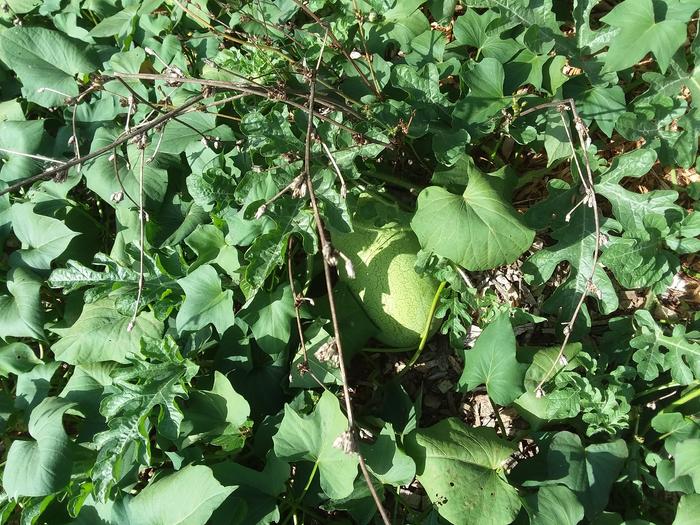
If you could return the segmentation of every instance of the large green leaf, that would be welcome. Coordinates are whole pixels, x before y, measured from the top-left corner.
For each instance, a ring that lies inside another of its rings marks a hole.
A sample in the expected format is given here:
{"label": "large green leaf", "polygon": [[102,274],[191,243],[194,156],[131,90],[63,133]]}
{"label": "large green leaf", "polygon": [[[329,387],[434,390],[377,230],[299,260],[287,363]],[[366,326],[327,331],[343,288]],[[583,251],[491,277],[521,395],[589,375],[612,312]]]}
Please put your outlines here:
{"label": "large green leaf", "polygon": [[678,505],[676,515],[672,525],[693,525],[697,522],[697,518],[700,513],[700,494],[688,494],[682,496]]}
{"label": "large green leaf", "polygon": [[579,436],[567,431],[557,433],[551,440],[542,444],[540,457],[519,465],[519,473],[525,476],[524,485],[529,486],[543,486],[563,484],[574,492],[584,508],[586,517],[591,518],[597,515],[606,507],[611,488],[622,468],[628,455],[627,444],[620,439],[608,443],[592,444],[584,447]]}
{"label": "large green leaf", "polygon": [[606,69],[612,71],[622,70],[635,65],[649,52],[653,53],[659,64],[661,71],[665,72],[673,55],[686,39],[686,23],[700,6],[696,0],[625,0],[600,20],[620,29],[611,43],[605,59]]}
{"label": "large green leaf", "polygon": [[542,486],[535,495],[526,496],[526,507],[530,516],[530,525],[578,525],[584,517],[584,510],[572,490],[563,485]]}
{"label": "large green leaf", "polygon": [[[29,154],[38,154],[44,135],[44,120],[34,120],[32,121],[7,121],[0,123],[0,147],[14,152]],[[22,155],[5,152],[0,152],[0,156],[4,161],[0,172],[2,180],[10,183],[41,172],[44,164],[39,160]]]}
{"label": "large green leaf", "polygon": [[143,525],[205,525],[212,514],[234,490],[236,487],[225,487],[215,478],[210,468],[203,465],[190,465],[172,474],[158,479],[147,487],[131,500],[128,506],[128,512],[131,522]]}
{"label": "large green leaf", "polygon": [[274,450],[277,457],[286,461],[308,460],[316,463],[319,471],[321,488],[331,499],[341,499],[351,494],[353,490],[353,483],[357,475],[358,458],[355,452],[344,452],[342,442],[348,431],[348,421],[341,411],[337,397],[325,390],[311,415],[300,415],[288,405],[285,405],[284,417],[277,433],[273,436]]}
{"label": "large green leaf", "polygon": [[202,265],[185,277],[177,281],[185,293],[185,298],[176,318],[176,325],[178,332],[188,330],[193,331],[201,329],[211,323],[215,326],[219,334],[223,334],[233,323],[234,316],[233,307],[233,292],[229,290],[222,291],[220,278],[215,268],[210,265]]}
{"label": "large green leaf", "polygon": [[51,268],[51,262],[64,252],[71,240],[79,234],[67,227],[63,221],[35,213],[35,205],[31,203],[13,204],[11,209],[12,223],[15,234],[22,244],[22,249],[13,252],[11,259],[14,264],[28,267],[35,270],[46,270]]}
{"label": "large green leaf", "polygon": [[469,270],[484,270],[511,263],[530,247],[535,233],[524,225],[520,216],[511,205],[504,200],[497,188],[496,180],[492,177],[481,173],[476,169],[469,172],[469,181],[463,195],[456,195],[440,187],[432,186],[422,191],[418,198],[418,208],[411,225],[423,248],[445,257]]}
{"label": "large green leaf", "polygon": [[54,397],[45,399],[32,410],[28,426],[29,433],[34,440],[30,441],[17,440],[13,442],[8,453],[2,481],[4,490],[13,498],[21,496],[44,496],[58,491],[64,487],[70,479],[72,467],[72,455],[71,442],[63,427],[63,415],[73,404],[63,399]]}
{"label": "large green leaf", "polygon": [[22,268],[16,268],[8,274],[7,288],[10,295],[0,295],[0,337],[4,339],[9,336],[18,337],[28,337],[38,339],[44,339],[43,319],[43,312],[40,302],[40,282],[34,274]]}
{"label": "large green leaf", "polygon": [[243,319],[249,324],[257,342],[264,351],[271,354],[281,353],[289,343],[291,332],[291,323],[295,316],[294,301],[292,296],[291,289],[288,285],[281,285],[271,292],[262,291],[257,294],[247,309]]}
{"label": "large green leaf", "polygon": [[[20,26],[7,29],[0,34],[0,59],[16,72],[23,84],[22,91],[25,98],[42,106],[47,107],[64,105],[66,95],[72,97],[78,95],[78,84],[74,77],[79,73],[88,73],[97,69],[98,63],[88,47],[83,43],[79,43],[56,31],[40,27],[24,27]],[[41,91],[44,87],[60,92],[48,91]]]}
{"label": "large green leaf", "polygon": [[131,356],[138,354],[140,339],[144,337],[160,339],[163,329],[163,324],[155,319],[151,312],[142,312],[136,317],[132,330],[127,329],[131,321],[131,316],[122,314],[117,310],[114,297],[109,297],[85,305],[79,319],[69,328],[53,328],[52,330],[62,337],[51,347],[56,359],[71,364],[85,364],[109,361],[127,363]]}
{"label": "large green leaf", "polygon": [[524,392],[523,383],[526,365],[519,363],[516,359],[516,343],[514,334],[507,314],[501,314],[493,321],[489,323],[479,336],[473,348],[465,351],[465,366],[458,383],[461,388],[471,390],[482,384],[486,386],[487,393],[494,402],[501,405],[509,405]]}
{"label": "large green leaf", "polygon": [[439,514],[451,523],[467,525],[507,525],[516,517],[521,505],[516,488],[507,483],[504,473],[505,463],[516,449],[513,445],[498,437],[492,428],[468,428],[457,418],[448,418],[426,429],[420,429],[416,432],[414,445],[409,445],[409,452],[416,462],[417,477]]}

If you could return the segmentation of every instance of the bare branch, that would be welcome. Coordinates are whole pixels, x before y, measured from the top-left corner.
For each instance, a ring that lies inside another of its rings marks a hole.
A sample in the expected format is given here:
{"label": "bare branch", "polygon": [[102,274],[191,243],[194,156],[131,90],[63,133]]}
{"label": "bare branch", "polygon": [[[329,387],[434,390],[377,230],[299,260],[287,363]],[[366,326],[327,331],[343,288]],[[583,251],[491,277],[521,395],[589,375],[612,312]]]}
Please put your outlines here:
{"label": "bare branch", "polygon": [[317,23],[327,31],[327,35],[331,37],[333,43],[337,48],[345,57],[356,71],[368,88],[378,97],[380,97],[380,93],[374,85],[369,80],[355,61],[344,48],[340,41],[336,37],[328,24],[320,18],[307,6],[299,0],[293,0],[301,9]]}
{"label": "bare branch", "polygon": [[[595,293],[597,289],[594,283],[594,277],[600,254],[601,239],[600,222],[592,172],[588,155],[588,150],[590,142],[587,129],[578,113],[573,98],[548,103],[540,104],[518,114],[519,117],[540,109],[556,107],[560,112],[562,120],[572,151],[572,159],[578,171],[585,192],[583,203],[592,208],[594,220],[595,240],[591,268],[591,274],[586,281],[586,288],[582,293],[569,320],[565,325],[563,331],[564,337],[555,360],[535,388],[536,397],[541,397],[545,395],[544,386],[550,379],[555,370],[564,360],[564,352],[573,331],[574,326],[582,309],[589,292]],[[582,168],[577,155],[573,137],[564,113],[567,109],[571,111],[575,128],[577,132],[578,142],[583,154],[584,167]],[[578,202],[574,207],[578,207],[582,202]],[[567,219],[571,218],[569,213]]]}
{"label": "bare branch", "polygon": [[[213,87],[224,90],[236,91],[250,95],[271,99],[275,99],[275,95],[270,88],[261,88],[249,83],[182,77],[177,82]],[[156,81],[170,81],[169,77],[161,74],[139,73],[127,73],[116,72],[103,75],[109,77],[127,79],[136,79]],[[324,121],[352,134],[357,134],[355,130],[314,110],[314,117]],[[357,118],[364,118],[352,109],[332,102],[327,102],[326,106],[332,109],[350,113]],[[308,107],[285,96],[283,99],[276,98],[289,106],[306,112]],[[383,146],[388,149],[394,149],[394,145],[369,137],[362,137],[366,141]],[[306,95],[290,91],[290,94],[301,97]]]}
{"label": "bare branch", "polygon": [[184,104],[164,114],[145,125],[128,133],[124,134],[108,145],[85,155],[65,162],[58,167],[49,169],[38,174],[24,179],[18,182],[0,190],[0,196],[17,190],[41,180],[45,180],[58,175],[70,168],[76,166],[110,152],[120,145],[130,140],[140,134],[159,125],[184,112],[189,108],[196,104],[205,97],[200,93]]}
{"label": "bare branch", "polygon": [[307,113],[308,122],[305,144],[304,173],[322,253],[322,258],[326,289],[328,296],[331,319],[335,338],[335,344],[338,355],[342,383],[343,395],[349,428],[348,433],[349,442],[348,448],[357,454],[361,471],[378,510],[385,525],[391,524],[387,513],[375,489],[364,459],[357,446],[357,426],[354,416],[342,343],[336,305],[333,293],[333,280],[329,260],[332,248],[325,231],[311,177],[311,144],[314,130],[313,117],[314,113],[315,77],[320,65],[321,57],[320,57],[315,70],[311,72],[309,82],[310,86],[309,103]]}
{"label": "bare branch", "polygon": [[139,140],[140,157],[139,164],[139,203],[138,207],[139,221],[139,268],[137,294],[132,317],[127,327],[128,333],[133,330],[141,303],[144,286],[144,269],[145,247],[145,224],[144,195],[144,176],[145,154],[146,145],[144,136],[144,140]]}

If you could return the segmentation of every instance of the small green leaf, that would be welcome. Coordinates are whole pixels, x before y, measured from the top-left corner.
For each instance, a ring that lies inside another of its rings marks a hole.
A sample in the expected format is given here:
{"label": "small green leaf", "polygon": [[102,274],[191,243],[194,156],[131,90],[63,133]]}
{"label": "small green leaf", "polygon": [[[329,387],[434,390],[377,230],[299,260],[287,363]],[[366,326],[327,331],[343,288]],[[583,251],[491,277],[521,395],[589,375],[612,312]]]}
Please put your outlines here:
{"label": "small green leaf", "polygon": [[469,133],[464,129],[437,131],[433,136],[433,151],[438,162],[447,166],[453,166],[464,155],[465,149],[470,140]]}
{"label": "small green leaf", "polygon": [[495,126],[495,116],[500,114],[501,110],[509,106],[511,102],[509,97],[504,96],[504,84],[505,76],[503,65],[497,60],[493,58],[485,58],[471,69],[463,73],[464,81],[470,89],[468,95],[458,101],[453,112],[453,120],[463,124],[471,136],[481,136]]}
{"label": "small green leaf", "polygon": [[[547,166],[551,166],[560,160],[571,156],[571,141],[567,132],[567,127],[572,128],[570,120],[566,114],[553,111],[549,111],[546,115],[546,126],[544,138],[544,145],[547,156]],[[566,126],[563,121],[562,116],[567,122]]]}
{"label": "small green leaf", "polygon": [[493,58],[502,64],[507,62],[523,47],[511,38],[504,38],[500,35],[505,29],[506,23],[500,22],[497,13],[491,10],[487,10],[483,14],[479,14],[473,9],[467,9],[465,13],[457,18],[453,30],[456,44],[477,48],[477,52],[488,58]]}
{"label": "small green leaf", "polygon": [[[635,336],[630,342],[630,346],[636,349],[632,359],[637,363],[637,369],[641,377],[648,381],[656,379],[661,371],[670,370],[672,378],[681,384],[689,384],[696,378],[700,378],[700,345],[688,339],[685,334],[685,328],[681,325],[675,325],[672,335],[666,335],[653,318],[650,312],[646,310],[637,310],[634,315],[634,320],[637,327]],[[666,354],[661,352],[661,348],[667,348]]]}
{"label": "small green leaf", "polygon": [[51,262],[64,252],[71,240],[79,234],[67,227],[63,221],[39,214],[34,211],[35,205],[31,203],[13,204],[11,210],[13,229],[15,234],[22,243],[22,249],[13,252],[11,258],[14,264],[28,267],[34,270],[47,270],[51,268]]}
{"label": "small green leaf", "polygon": [[266,525],[280,522],[280,513],[277,505],[279,495],[285,491],[286,483],[290,475],[290,468],[288,464],[275,457],[274,453],[269,452],[265,466],[261,472],[232,461],[219,462],[213,465],[212,469],[217,480],[226,486],[237,486],[234,497],[230,498],[217,510],[212,518],[212,523],[226,523],[234,512],[240,512],[242,506],[246,507],[245,522]]}
{"label": "small green leaf", "polygon": [[408,93],[411,100],[420,103],[430,103],[440,105],[446,105],[449,103],[447,97],[440,91],[439,77],[439,73],[437,68],[434,63],[430,63],[419,69],[415,67],[406,65],[397,65],[392,68],[392,84]]}
{"label": "small green leaf", "polygon": [[531,246],[535,233],[524,225],[520,216],[503,198],[497,189],[494,177],[482,174],[477,169],[469,173],[469,181],[463,195],[455,195],[440,187],[431,186],[422,191],[418,198],[418,208],[411,224],[423,248],[446,258],[471,271],[490,269],[512,262]]}
{"label": "small green leaf", "polygon": [[185,446],[206,438],[210,439],[214,438],[214,443],[218,445],[217,438],[224,438],[224,450],[231,451],[230,443],[239,442],[241,447],[245,440],[240,431],[244,426],[250,414],[250,407],[245,398],[236,392],[226,376],[215,370],[214,377],[214,383],[211,390],[195,390],[190,394],[190,398],[185,411],[185,421],[182,426],[189,433],[185,441]]}
{"label": "small green leaf", "polygon": [[666,413],[662,411],[654,416],[651,422],[652,428],[661,435],[665,435],[664,442],[664,448],[671,456],[675,456],[675,446],[688,439],[696,439],[700,438],[700,426],[696,425],[695,419],[691,416],[685,416],[678,412],[674,412]]}
{"label": "small green leaf", "polygon": [[130,32],[135,15],[139,5],[127,5],[120,11],[111,16],[104,18],[94,27],[90,30],[89,34],[93,37],[112,37]]}
{"label": "small green leaf", "polygon": [[[601,262],[612,271],[619,283],[627,289],[635,289],[654,286],[654,291],[661,292],[670,284],[680,265],[678,257],[668,250],[663,249],[661,236],[662,232],[655,228],[650,227],[648,231],[634,231],[626,232],[622,238],[615,238],[611,237],[601,257]],[[662,216],[650,216],[644,221],[647,226],[651,226],[651,218],[656,217],[658,226],[665,228],[667,223]]]}
{"label": "small green leaf", "polygon": [[509,405],[524,392],[523,381],[526,366],[516,361],[516,340],[507,314],[501,314],[494,321],[490,322],[479,336],[473,348],[465,351],[465,366],[458,384],[463,389],[472,390],[483,383],[486,387],[487,393],[494,402],[500,405]]}
{"label": "small green leaf", "polygon": [[[35,154],[39,153],[44,135],[44,120],[35,120],[31,121],[7,121],[0,123],[0,147],[15,152],[30,154]],[[41,172],[44,164],[36,159],[21,155],[0,152],[0,156],[3,160],[1,171],[3,181],[10,183]]]}
{"label": "small green leaf", "polygon": [[606,136],[611,137],[616,123],[619,117],[626,110],[625,95],[623,89],[619,86],[607,87],[596,85],[577,96],[577,104],[579,104],[579,112],[581,117],[587,122],[594,120],[600,129]]}
{"label": "small green leaf", "polygon": [[283,351],[289,342],[291,333],[291,323],[295,316],[294,303],[290,287],[286,285],[281,285],[272,292],[260,291],[252,302],[246,309],[244,320],[249,324],[257,342],[264,351],[271,354],[277,354]]}
{"label": "small green leaf", "polygon": [[525,486],[535,486],[563,484],[573,491],[584,507],[586,517],[591,518],[597,515],[606,507],[611,488],[622,468],[628,455],[627,445],[621,438],[608,443],[594,444],[584,447],[579,437],[571,432],[563,431],[557,433],[550,442],[546,444],[542,459],[544,466],[532,460],[532,466],[526,462],[520,467],[528,477]]}
{"label": "small green leaf", "polygon": [[625,230],[645,230],[644,217],[651,213],[664,216],[667,211],[681,210],[675,203],[679,193],[671,190],[656,190],[643,194],[628,190],[619,184],[626,177],[638,178],[649,172],[657,158],[654,152],[648,149],[639,149],[616,157],[611,164],[610,168],[601,176],[599,181],[595,186],[596,192],[605,197],[610,203],[615,217],[621,224]]}
{"label": "small green leaf", "polygon": [[678,505],[676,515],[672,525],[693,525],[697,522],[697,518],[700,513],[700,494],[687,494],[682,496]]}
{"label": "small green leaf", "polygon": [[29,371],[35,366],[43,363],[35,354],[30,347],[23,343],[12,343],[0,348],[0,377],[6,377],[10,374],[19,375]]}
{"label": "small green leaf", "polygon": [[184,278],[177,280],[185,293],[185,298],[176,318],[176,326],[179,333],[186,330],[196,331],[212,323],[220,334],[223,334],[233,323],[234,316],[233,299],[233,292],[229,290],[222,291],[220,279],[216,270],[210,265],[204,265],[199,267]]}
{"label": "small green leaf", "polygon": [[10,295],[0,295],[0,337],[4,339],[9,336],[18,337],[27,337],[44,340],[43,313],[40,302],[40,282],[34,274],[22,268],[17,268],[10,271],[8,275],[7,288]]}
{"label": "small green leaf", "polygon": [[284,417],[277,433],[273,436],[274,450],[277,457],[286,461],[308,460],[317,463],[320,476],[321,487],[325,494],[334,499],[340,499],[348,496],[353,490],[353,482],[357,475],[358,459],[356,453],[343,451],[341,443],[348,430],[348,421],[341,411],[337,397],[325,390],[311,415],[300,415],[288,405],[285,405]]}
{"label": "small green leaf", "polygon": [[[549,185],[549,196],[545,201],[532,208],[530,216],[532,223],[545,228],[547,218],[554,231],[550,234],[557,242],[538,251],[524,262],[523,269],[527,281],[538,285],[547,282],[562,261],[568,261],[571,266],[568,277],[553,292],[544,302],[544,311],[556,315],[565,322],[571,318],[571,313],[581,294],[585,294],[598,300],[602,312],[611,313],[618,308],[618,297],[610,278],[601,266],[591,267],[596,244],[596,229],[593,214],[588,206],[580,205],[570,214],[572,203],[581,198],[578,192],[563,181],[552,181]],[[594,289],[587,282],[592,276]]]}
{"label": "small green leaf", "polygon": [[416,474],[416,465],[412,458],[397,446],[395,434],[391,424],[387,422],[374,442],[370,445],[362,443],[360,449],[370,471],[382,484],[391,485],[405,485],[410,484]]}
{"label": "small green leaf", "polygon": [[111,384],[107,395],[100,400],[99,412],[106,419],[108,428],[94,436],[92,442],[97,454],[91,473],[95,496],[104,501],[112,485],[125,481],[135,481],[135,475],[139,465],[148,465],[150,460],[150,432],[153,427],[150,417],[157,406],[157,435],[172,442],[179,437],[183,416],[176,399],[187,397],[187,385],[199,370],[198,366],[182,357],[179,348],[171,336],[156,339],[143,337],[140,356],[131,360],[129,367],[116,367],[110,375]]}
{"label": "small green leaf", "polygon": [[676,479],[686,475],[691,478],[696,492],[700,493],[700,437],[693,439],[687,439],[679,443],[675,448],[674,454],[675,464],[675,475]]}
{"label": "small green leaf", "polygon": [[537,493],[526,497],[528,514],[530,515],[530,525],[578,525],[584,517],[584,511],[583,507],[576,498],[575,494],[568,488],[562,485],[542,486]]}

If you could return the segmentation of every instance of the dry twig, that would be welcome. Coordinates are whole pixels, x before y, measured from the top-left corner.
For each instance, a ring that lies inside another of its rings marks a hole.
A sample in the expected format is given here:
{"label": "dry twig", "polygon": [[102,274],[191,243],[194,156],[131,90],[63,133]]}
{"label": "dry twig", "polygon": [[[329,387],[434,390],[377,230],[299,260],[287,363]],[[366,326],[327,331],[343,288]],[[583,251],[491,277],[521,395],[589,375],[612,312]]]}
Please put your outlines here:
{"label": "dry twig", "polygon": [[70,168],[81,164],[110,152],[120,145],[149,130],[159,125],[184,112],[204,98],[200,93],[184,104],[166,113],[142,126],[135,128],[128,133],[124,134],[108,145],[85,155],[62,163],[60,166],[46,170],[36,175],[28,177],[18,182],[0,190],[0,196],[17,190],[41,180],[45,180],[59,175],[65,172]]}
{"label": "dry twig", "polygon": [[[536,397],[545,396],[544,385],[552,378],[550,377],[560,364],[564,364],[565,360],[564,353],[574,327],[589,291],[595,293],[599,290],[594,283],[594,277],[599,258],[601,242],[600,221],[595,193],[593,176],[588,155],[588,148],[590,141],[587,128],[580,117],[573,99],[561,100],[537,105],[520,112],[517,116],[522,116],[541,109],[556,107],[560,112],[563,124],[571,147],[573,161],[578,171],[585,192],[582,202],[575,205],[574,209],[581,204],[591,207],[593,212],[595,233],[595,240],[591,274],[586,281],[586,289],[582,293],[569,320],[564,327],[564,337],[555,360],[535,388]],[[574,124],[577,134],[579,145],[583,153],[584,168],[582,168],[577,155],[573,137],[568,123],[564,114],[565,109],[571,111]],[[569,213],[567,220],[571,217]]]}
{"label": "dry twig", "polygon": [[310,88],[308,111],[307,115],[308,119],[304,160],[304,174],[308,191],[321,248],[325,282],[339,363],[342,382],[343,395],[349,428],[345,449],[357,454],[361,471],[377,508],[385,525],[390,525],[389,517],[375,489],[364,459],[357,446],[357,426],[354,416],[350,393],[339,324],[333,292],[333,281],[329,260],[333,250],[326,233],[313,186],[310,167],[311,161],[311,144],[314,131],[313,117],[314,113],[315,81],[315,76],[320,66],[322,57],[321,51],[315,70],[311,71],[309,80]]}

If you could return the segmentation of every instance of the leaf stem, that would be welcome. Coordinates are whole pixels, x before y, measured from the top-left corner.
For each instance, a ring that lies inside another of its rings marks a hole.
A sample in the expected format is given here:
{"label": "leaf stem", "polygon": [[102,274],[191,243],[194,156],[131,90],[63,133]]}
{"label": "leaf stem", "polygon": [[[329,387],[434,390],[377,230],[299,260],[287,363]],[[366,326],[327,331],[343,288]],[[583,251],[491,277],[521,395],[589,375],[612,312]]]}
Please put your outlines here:
{"label": "leaf stem", "polygon": [[412,192],[418,193],[424,188],[421,186],[395,176],[379,172],[370,172],[366,174],[373,178],[392,184],[392,185],[404,188]]}
{"label": "leaf stem", "polygon": [[672,411],[685,404],[699,397],[700,397],[700,387],[695,387],[687,393],[671,403],[661,411],[664,413],[667,413]]}
{"label": "leaf stem", "polygon": [[438,287],[433,299],[427,320],[423,330],[418,348],[401,372],[399,372],[399,376],[403,375],[409,369],[415,364],[420,357],[426,345],[433,319],[438,306],[439,298],[446,285],[446,281],[442,281]]}
{"label": "leaf stem", "polygon": [[299,502],[301,502],[305,496],[309,489],[311,485],[316,473],[318,469],[319,462],[320,461],[316,460],[313,466],[312,470],[302,491],[298,499]]}
{"label": "leaf stem", "polygon": [[653,394],[667,390],[675,389],[683,386],[675,382],[671,382],[671,383],[655,386],[639,393],[634,396],[633,401],[636,401],[648,395]]}
{"label": "leaf stem", "polygon": [[507,434],[506,429],[500,414],[499,409],[492,399],[488,396],[494,415],[494,418],[501,433],[504,438],[507,438]]}

